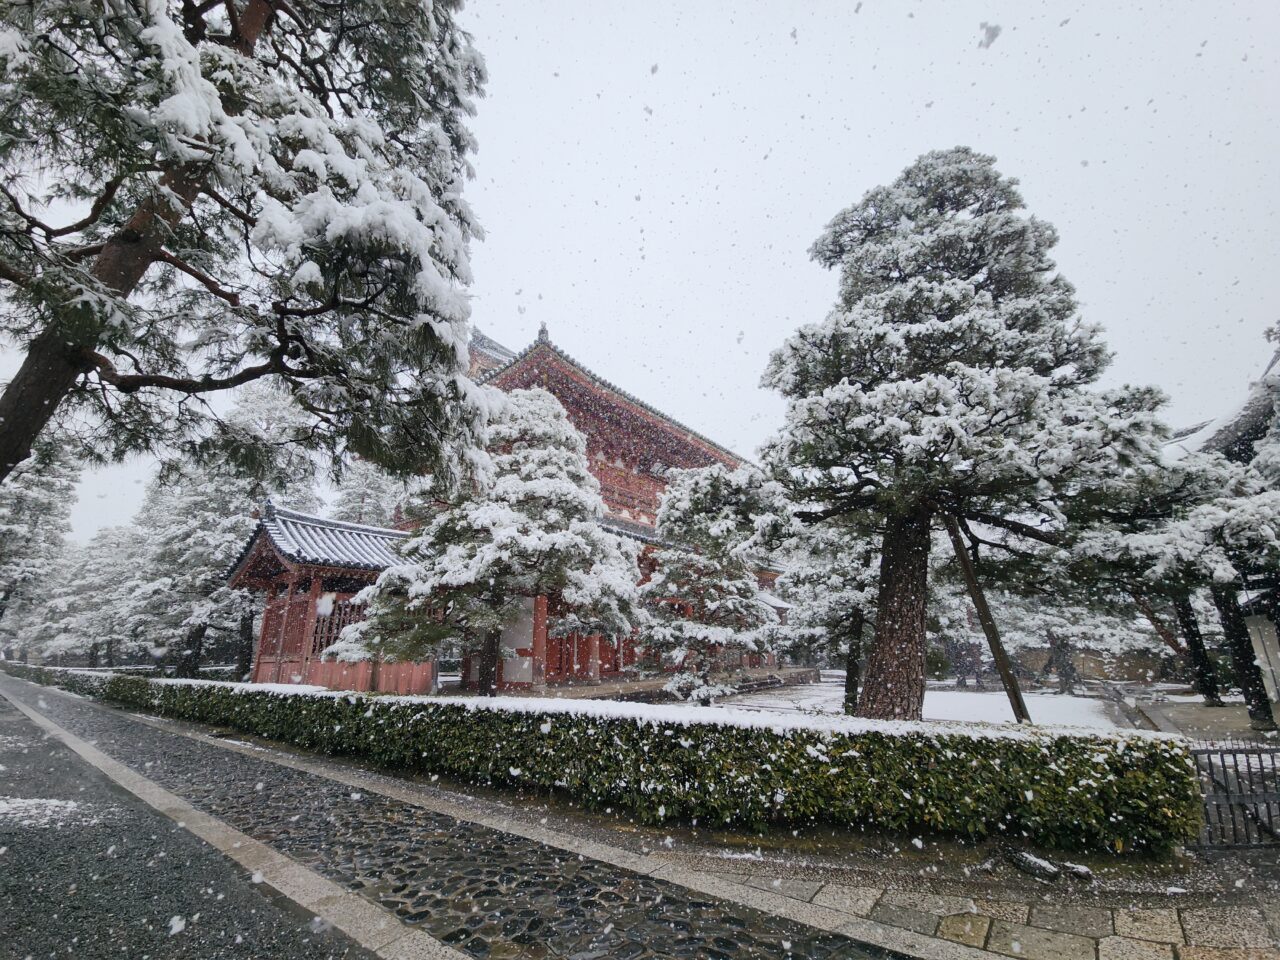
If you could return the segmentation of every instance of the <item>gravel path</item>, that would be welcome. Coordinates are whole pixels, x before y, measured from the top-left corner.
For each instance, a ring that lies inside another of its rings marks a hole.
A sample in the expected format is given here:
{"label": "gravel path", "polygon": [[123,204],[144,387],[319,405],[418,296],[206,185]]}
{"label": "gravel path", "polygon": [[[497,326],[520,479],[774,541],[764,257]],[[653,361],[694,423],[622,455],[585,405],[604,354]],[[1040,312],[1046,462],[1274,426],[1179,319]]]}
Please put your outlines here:
{"label": "gravel path", "polygon": [[[313,917],[267,887],[256,885],[238,866],[118,786],[57,741],[52,740],[4,700],[0,701],[0,956],[18,958],[71,957],[78,958],[216,958],[364,958],[372,956],[338,932],[319,928]],[[5,688],[22,686],[9,679]]]}
{"label": "gravel path", "polygon": [[666,957],[707,958],[883,958],[886,952],[738,905],[701,897],[682,887],[378,795],[367,795],[330,780],[161,731],[97,704],[5,678],[0,685],[65,728],[199,808],[388,909],[442,941],[474,957],[591,960]]}

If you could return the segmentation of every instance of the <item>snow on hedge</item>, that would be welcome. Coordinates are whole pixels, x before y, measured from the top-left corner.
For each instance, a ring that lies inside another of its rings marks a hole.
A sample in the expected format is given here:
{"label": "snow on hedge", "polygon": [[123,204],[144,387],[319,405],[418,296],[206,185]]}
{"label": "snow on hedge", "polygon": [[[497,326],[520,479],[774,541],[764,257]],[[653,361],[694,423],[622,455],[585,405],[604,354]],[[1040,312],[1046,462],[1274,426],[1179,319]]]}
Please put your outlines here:
{"label": "snow on hedge", "polygon": [[680,704],[651,704],[620,701],[546,697],[400,696],[329,690],[322,687],[292,684],[238,683],[192,679],[157,678],[150,681],[155,684],[222,687],[241,693],[265,693],[277,696],[334,698],[364,697],[389,706],[427,705],[513,713],[559,715],[605,719],[623,719],[656,726],[715,726],[762,730],[783,734],[798,730],[829,734],[857,735],[874,733],[893,736],[963,736],[986,739],[1017,739],[1023,741],[1056,737],[1093,738],[1115,742],[1133,738],[1187,742],[1178,735],[1149,731],[1101,731],[1076,727],[1040,725],[1014,727],[1009,725],[956,721],[882,721],[840,716],[780,716],[729,707],[695,708]]}

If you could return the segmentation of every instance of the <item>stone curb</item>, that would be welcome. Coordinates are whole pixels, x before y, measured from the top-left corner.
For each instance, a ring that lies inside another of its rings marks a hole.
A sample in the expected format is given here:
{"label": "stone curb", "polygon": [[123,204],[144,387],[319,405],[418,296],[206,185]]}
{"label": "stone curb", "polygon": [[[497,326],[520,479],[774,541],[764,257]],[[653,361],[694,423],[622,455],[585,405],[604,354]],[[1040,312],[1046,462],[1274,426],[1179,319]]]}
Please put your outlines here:
{"label": "stone curb", "polygon": [[328,879],[198,809],[90,745],[0,689],[0,694],[30,721],[135,796],[249,871],[251,875],[339,930],[366,949],[389,960],[469,960],[464,955],[420,931],[405,927],[394,914],[348,891]]}

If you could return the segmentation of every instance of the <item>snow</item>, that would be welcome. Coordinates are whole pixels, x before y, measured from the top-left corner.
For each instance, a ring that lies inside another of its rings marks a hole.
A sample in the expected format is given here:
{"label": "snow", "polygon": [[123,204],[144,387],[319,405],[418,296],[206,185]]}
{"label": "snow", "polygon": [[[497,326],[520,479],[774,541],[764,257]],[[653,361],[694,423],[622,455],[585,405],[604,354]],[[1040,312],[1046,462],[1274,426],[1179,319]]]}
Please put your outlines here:
{"label": "snow", "polygon": [[[395,696],[377,695],[366,700],[381,707],[424,705],[528,714],[536,716],[559,715],[629,720],[644,724],[678,726],[706,724],[772,731],[784,735],[798,731],[852,735],[871,733],[894,736],[961,736],[988,739],[1035,740],[1045,736],[1080,735],[1096,736],[1115,742],[1138,739],[1183,742],[1179,736],[1142,730],[1125,730],[1039,723],[1029,727],[981,720],[909,721],[869,720],[826,713],[776,712],[739,708],[736,704],[705,707],[682,704],[647,704],[616,701],[527,697]],[[164,679],[151,682],[173,685],[185,684],[224,687],[243,694],[268,693],[278,696],[333,697],[355,698],[360,694],[286,684],[254,684],[199,680]],[[1053,697],[1038,697],[1033,702]]]}
{"label": "snow", "polygon": [[0,796],[0,827],[10,827],[59,828],[68,826],[95,825],[101,822],[104,813],[91,805],[72,800],[48,798],[21,798]]}
{"label": "snow", "polygon": [[[824,672],[823,682],[781,688],[744,695],[720,702],[715,707],[789,715],[819,714],[843,715],[844,681],[832,679],[830,672]],[[924,705],[924,720],[968,723],[1011,724],[1015,722],[1004,691],[947,690],[932,688],[927,690]],[[1121,729],[1109,716],[1104,702],[1093,698],[1066,695],[1023,693],[1036,726],[1074,727],[1102,730]]]}

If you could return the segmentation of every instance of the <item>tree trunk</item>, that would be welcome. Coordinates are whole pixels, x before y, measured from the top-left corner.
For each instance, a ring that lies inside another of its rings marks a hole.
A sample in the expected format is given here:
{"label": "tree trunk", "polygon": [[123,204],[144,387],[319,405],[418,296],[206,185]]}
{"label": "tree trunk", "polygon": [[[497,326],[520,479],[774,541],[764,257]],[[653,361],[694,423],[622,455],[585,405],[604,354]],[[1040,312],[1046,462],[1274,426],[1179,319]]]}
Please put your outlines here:
{"label": "tree trunk", "polygon": [[849,646],[846,654],[844,696],[843,707],[846,714],[852,715],[856,713],[860,675],[860,662],[863,652],[863,637],[865,626],[865,613],[859,609],[852,614]]}
{"label": "tree trunk", "polygon": [[[93,367],[86,353],[96,351],[102,339],[105,323],[88,305],[74,305],[52,320],[30,343],[23,362],[0,395],[0,483],[31,453],[32,445],[79,377]],[[160,177],[156,191],[136,208],[126,223],[109,238],[89,269],[93,278],[122,297],[128,297],[158,257],[165,237],[186,216],[205,183],[201,164],[189,164],[170,169]],[[238,14],[237,50],[251,58],[258,38],[268,29],[275,13],[269,0],[249,0]]]}
{"label": "tree trunk", "polygon": [[485,634],[480,650],[480,657],[478,673],[478,693],[482,696],[497,696],[497,668],[500,655],[501,631],[493,630]]}
{"label": "tree trunk", "polygon": [[921,720],[925,686],[925,635],[931,512],[921,507],[909,515],[889,517],[882,542],[876,627],[858,706],[858,716],[875,719]]}
{"label": "tree trunk", "polygon": [[1187,658],[1191,667],[1196,688],[1208,707],[1221,707],[1225,706],[1221,698],[1214,666],[1208,655],[1189,594],[1184,592],[1173,596],[1173,604],[1182,634],[1187,646]]}
{"label": "tree trunk", "polygon": [[97,668],[99,660],[99,652],[100,646],[98,642],[90,643],[87,653],[87,665],[91,668]]}
{"label": "tree trunk", "polygon": [[1277,727],[1245,620],[1237,599],[1235,584],[1215,584],[1211,588],[1211,594],[1220,618],[1235,674],[1244,696],[1252,729],[1260,731],[1275,731]]}
{"label": "tree trunk", "polygon": [[112,636],[107,639],[105,646],[105,663],[108,668],[116,666],[115,657],[115,638]]}
{"label": "tree trunk", "polygon": [[976,574],[973,563],[963,542],[958,521],[954,516],[947,515],[945,521],[955,555],[988,643],[996,667],[1002,680],[1015,720],[1019,723],[1030,723],[1031,719],[1020,689],[1014,669],[1001,642],[998,629]]}
{"label": "tree trunk", "polygon": [[238,626],[236,672],[237,677],[243,680],[249,676],[252,667],[255,644],[254,612],[251,606],[241,613]]}
{"label": "tree trunk", "polygon": [[185,640],[185,648],[179,659],[175,669],[175,676],[188,679],[197,677],[203,654],[203,645],[207,630],[207,625],[202,624],[191,627],[188,631]]}

